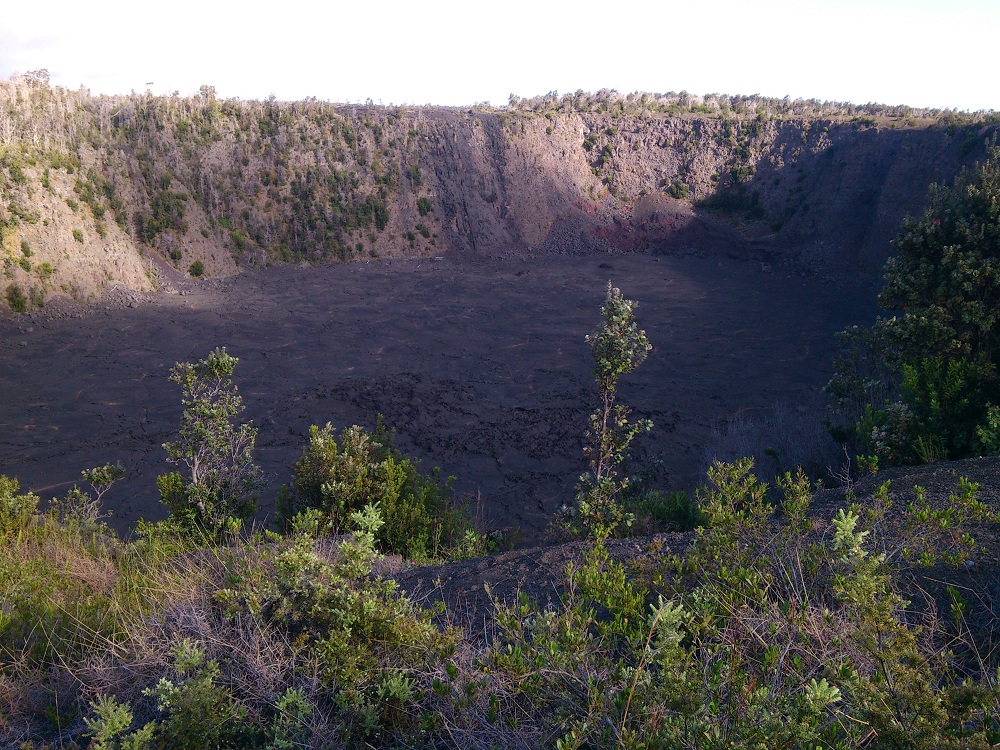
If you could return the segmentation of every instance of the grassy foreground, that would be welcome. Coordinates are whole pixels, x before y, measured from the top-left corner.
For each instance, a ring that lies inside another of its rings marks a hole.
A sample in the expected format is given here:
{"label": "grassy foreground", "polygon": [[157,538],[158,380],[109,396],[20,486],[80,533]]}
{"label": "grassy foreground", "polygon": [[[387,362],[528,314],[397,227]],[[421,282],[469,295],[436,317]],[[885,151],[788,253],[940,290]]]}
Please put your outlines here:
{"label": "grassy foreground", "polygon": [[906,509],[891,506],[888,486],[823,522],[809,514],[810,487],[804,476],[787,476],[769,493],[746,462],[715,465],[697,501],[704,520],[683,557],[650,548],[629,567],[612,561],[598,537],[581,566],[567,568],[565,594],[558,606],[542,608],[530,601],[496,602],[483,640],[445,626],[447,612],[421,610],[381,574],[375,544],[383,520],[376,504],[351,514],[351,534],[327,537],[311,513],[299,514],[284,535],[266,532],[202,539],[170,522],[141,525],[132,540],[120,539],[79,502],[40,512],[36,495],[20,494],[16,481],[0,478],[0,746],[16,748],[295,748],[320,747],[590,748],[854,747],[985,748],[1000,744],[1000,696],[993,630],[996,611],[975,614],[975,593],[949,587],[950,612],[904,599],[902,588],[914,566],[975,566],[980,549],[972,532],[994,533],[998,514],[976,497],[976,485],[962,481],[949,501],[935,505],[917,495]]}

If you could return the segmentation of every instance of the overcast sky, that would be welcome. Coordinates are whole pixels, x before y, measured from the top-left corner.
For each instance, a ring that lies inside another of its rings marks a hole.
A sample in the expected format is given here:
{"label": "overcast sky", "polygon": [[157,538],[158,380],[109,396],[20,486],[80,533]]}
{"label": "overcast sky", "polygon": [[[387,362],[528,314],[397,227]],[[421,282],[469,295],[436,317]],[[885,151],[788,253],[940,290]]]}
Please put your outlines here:
{"label": "overcast sky", "polygon": [[485,101],[504,105],[511,93],[527,97],[552,91],[599,90],[746,94],[971,110],[1000,109],[1000,88],[995,77],[1000,36],[1000,0],[652,0],[648,2],[537,0],[421,0],[397,1],[287,0],[265,4],[207,0],[9,2],[0,14],[0,77],[46,67],[54,84],[74,89],[84,85],[96,94],[151,90],[156,94],[195,94],[202,83],[215,86],[220,97],[299,99],[310,96],[327,101],[462,105]]}

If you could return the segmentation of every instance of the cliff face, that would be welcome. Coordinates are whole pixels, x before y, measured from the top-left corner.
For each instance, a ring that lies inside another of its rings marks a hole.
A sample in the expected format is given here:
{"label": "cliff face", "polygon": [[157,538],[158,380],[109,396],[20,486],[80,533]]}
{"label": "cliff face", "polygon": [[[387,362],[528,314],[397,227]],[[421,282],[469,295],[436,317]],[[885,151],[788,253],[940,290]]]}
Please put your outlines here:
{"label": "cliff face", "polygon": [[449,198],[444,204],[449,216],[468,218],[457,222],[451,244],[488,253],[521,246],[557,251],[592,249],[649,249],[667,252],[695,248],[769,256],[836,273],[877,273],[891,251],[889,243],[904,215],[920,212],[930,182],[950,180],[962,166],[982,156],[994,126],[892,128],[863,122],[820,120],[731,120],[683,117],[614,118],[605,116],[558,115],[551,117],[483,113],[445,124],[437,120],[438,140],[455,144],[449,149],[426,152],[423,157],[437,162],[438,190]]}
{"label": "cliff face", "polygon": [[617,116],[587,112],[336,106],[307,100],[299,103],[218,101],[208,91],[196,98],[150,96],[98,97],[19,80],[0,83],[0,247],[9,307],[20,294],[28,308],[55,294],[91,299],[113,284],[146,290],[168,263],[180,272],[231,275],[244,265],[452,253],[473,256],[499,256],[530,251],[573,253],[599,251],[718,252],[792,262],[829,273],[875,275],[890,252],[889,241],[904,215],[920,211],[929,182],[949,180],[961,166],[981,156],[997,125],[891,118],[802,118],[623,111]]}

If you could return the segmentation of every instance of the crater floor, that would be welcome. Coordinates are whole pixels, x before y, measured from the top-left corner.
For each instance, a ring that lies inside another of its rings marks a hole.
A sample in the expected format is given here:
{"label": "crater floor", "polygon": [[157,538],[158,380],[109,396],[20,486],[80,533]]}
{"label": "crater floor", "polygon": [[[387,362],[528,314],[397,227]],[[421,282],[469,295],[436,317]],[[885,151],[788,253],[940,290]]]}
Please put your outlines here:
{"label": "crater floor", "polygon": [[161,445],[173,437],[181,414],[180,388],[167,380],[174,361],[200,359],[218,345],[241,359],[235,378],[259,433],[257,456],[269,483],[262,501],[261,520],[273,514],[273,499],[304,446],[309,424],[374,425],[378,414],[397,431],[398,447],[458,478],[457,486],[489,527],[521,527],[521,541],[537,540],[558,508],[572,498],[574,484],[584,468],[583,437],[596,396],[585,335],[595,329],[608,280],[639,303],[636,316],[655,348],[644,366],[622,381],[621,400],[656,425],[637,447],[664,488],[691,487],[703,477],[703,449],[713,427],[734,413],[807,400],[830,378],[835,332],[852,323],[870,323],[876,312],[873,293],[730,258],[606,255],[492,261],[416,260],[308,268],[290,266],[179,286],[180,293],[158,292],[147,305],[105,304],[83,311],[81,317],[27,316],[0,322],[0,470],[46,498],[64,493],[87,467],[120,460],[127,476],[105,496],[116,527],[126,529],[140,517],[162,518],[154,477],[170,468]]}

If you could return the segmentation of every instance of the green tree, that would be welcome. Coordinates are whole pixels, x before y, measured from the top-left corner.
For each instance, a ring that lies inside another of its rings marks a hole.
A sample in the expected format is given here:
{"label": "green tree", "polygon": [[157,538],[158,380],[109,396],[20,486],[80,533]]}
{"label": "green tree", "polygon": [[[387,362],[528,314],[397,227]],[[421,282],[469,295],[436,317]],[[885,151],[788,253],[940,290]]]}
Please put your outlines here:
{"label": "green tree", "polygon": [[577,488],[576,522],[588,533],[599,537],[614,533],[622,522],[630,522],[619,500],[620,495],[629,485],[628,477],[620,477],[622,464],[636,435],[653,427],[649,419],[640,419],[633,423],[629,421],[630,408],[617,402],[617,385],[620,377],[635,370],[643,362],[652,348],[644,331],[638,328],[634,318],[635,302],[627,299],[609,281],[606,299],[601,308],[603,322],[596,332],[586,337],[593,354],[600,406],[590,417],[585,453],[589,459],[589,470],[581,476]]}
{"label": "green tree", "polygon": [[961,458],[1000,451],[1000,181],[1000,147],[992,146],[985,162],[960,172],[952,187],[932,184],[924,212],[918,218],[906,218],[892,244],[896,254],[885,264],[885,284],[878,303],[895,316],[878,320],[870,333],[860,330],[845,332],[848,347],[855,347],[864,339],[875,359],[884,363],[886,371],[881,378],[857,377],[858,356],[843,358],[828,389],[842,403],[852,400],[862,406],[857,430],[864,446],[898,463]]}
{"label": "green tree", "polygon": [[182,403],[184,407],[177,441],[164,444],[170,462],[186,468],[186,477],[177,471],[162,475],[157,480],[162,502],[169,507],[173,516],[186,526],[201,528],[213,534],[238,526],[233,520],[248,518],[255,511],[257,495],[261,485],[261,472],[252,459],[257,431],[251,424],[235,421],[245,408],[231,377],[239,360],[218,347],[205,359],[195,363],[176,363],[169,379],[183,387]]}

